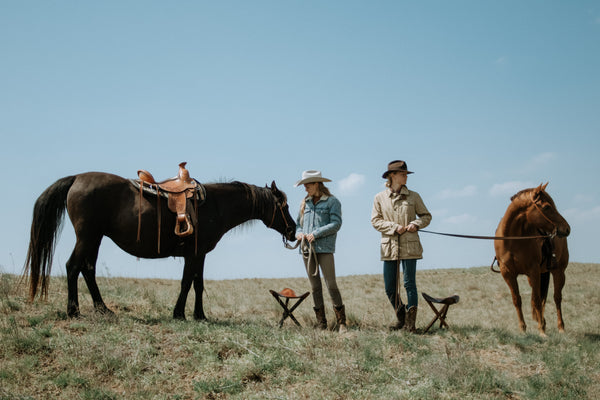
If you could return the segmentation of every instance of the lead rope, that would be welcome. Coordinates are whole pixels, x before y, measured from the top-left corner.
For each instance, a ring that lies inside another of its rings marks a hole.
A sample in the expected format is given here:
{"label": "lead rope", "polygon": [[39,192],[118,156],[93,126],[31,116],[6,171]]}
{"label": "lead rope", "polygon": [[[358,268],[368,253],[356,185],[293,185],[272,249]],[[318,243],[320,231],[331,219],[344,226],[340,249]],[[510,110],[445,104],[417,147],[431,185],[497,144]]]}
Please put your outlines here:
{"label": "lead rope", "polygon": [[[314,246],[312,242],[307,245],[305,237],[303,237],[301,241],[297,241],[295,245],[293,246],[288,243],[284,240],[284,245],[287,249],[294,250],[300,246],[303,258],[306,262],[306,270],[308,275],[314,277],[318,276],[318,263],[317,254],[314,250]],[[313,259],[315,264],[315,272],[313,273],[310,272],[310,261],[311,255]]]}
{"label": "lead rope", "polygon": [[[304,259],[306,263],[306,270],[308,275],[314,277],[318,276],[319,271],[318,268],[318,261],[316,252],[314,250],[314,246],[312,242],[307,245],[306,243],[306,239],[303,237],[301,245],[302,253]],[[310,271],[310,265],[311,258],[314,259],[315,270],[313,274]],[[307,249],[308,247],[308,251],[306,251]]]}
{"label": "lead rope", "polygon": [[402,302],[400,290],[401,285],[400,284],[400,238],[398,235],[398,255],[396,261],[396,295],[394,307],[397,316],[400,308],[400,306],[404,306]]}

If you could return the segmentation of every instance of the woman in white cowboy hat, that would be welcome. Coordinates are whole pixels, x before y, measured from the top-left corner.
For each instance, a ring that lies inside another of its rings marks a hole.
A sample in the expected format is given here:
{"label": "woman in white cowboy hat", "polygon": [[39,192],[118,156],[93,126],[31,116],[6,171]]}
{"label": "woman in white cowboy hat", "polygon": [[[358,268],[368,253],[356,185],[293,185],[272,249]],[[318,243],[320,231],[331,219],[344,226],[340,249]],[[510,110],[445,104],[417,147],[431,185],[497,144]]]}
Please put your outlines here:
{"label": "woman in white cowboy hat", "polygon": [[340,332],[347,332],[346,323],[345,308],[336,282],[334,256],[337,233],[342,223],[341,202],[334,196],[330,192],[323,182],[330,182],[331,180],[323,177],[320,171],[310,170],[302,172],[302,178],[294,186],[304,185],[307,195],[302,201],[297,220],[296,238],[303,243],[301,250],[311,286],[315,312],[319,329],[327,329],[327,322],[325,312],[321,279],[319,272],[319,265],[333,304],[337,322]]}
{"label": "woman in white cowboy hat", "polygon": [[[382,177],[387,180],[386,184],[387,189],[379,193],[375,197],[372,211],[371,222],[374,228],[381,233],[381,259],[383,263],[385,291],[396,312],[397,322],[391,329],[399,329],[403,327],[410,332],[416,332],[415,324],[417,312],[418,298],[416,282],[416,268],[417,260],[422,258],[423,251],[417,231],[428,226],[432,218],[419,194],[406,188],[407,175],[413,173],[408,170],[405,162],[401,160],[396,160],[389,163],[387,170]],[[407,305],[402,304],[399,293],[399,268],[401,263],[403,268],[404,285],[407,295]]]}

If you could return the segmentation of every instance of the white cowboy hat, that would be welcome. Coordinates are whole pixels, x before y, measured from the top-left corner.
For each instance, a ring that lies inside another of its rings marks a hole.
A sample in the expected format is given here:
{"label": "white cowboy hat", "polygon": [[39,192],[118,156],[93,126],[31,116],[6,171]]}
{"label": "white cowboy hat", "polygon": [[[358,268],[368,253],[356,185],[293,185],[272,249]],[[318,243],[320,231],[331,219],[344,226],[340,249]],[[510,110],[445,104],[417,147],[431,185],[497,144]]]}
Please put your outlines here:
{"label": "white cowboy hat", "polygon": [[326,178],[322,177],[321,172],[316,170],[307,170],[302,173],[302,179],[297,182],[296,181],[295,187],[308,183],[319,182],[331,182],[331,180]]}

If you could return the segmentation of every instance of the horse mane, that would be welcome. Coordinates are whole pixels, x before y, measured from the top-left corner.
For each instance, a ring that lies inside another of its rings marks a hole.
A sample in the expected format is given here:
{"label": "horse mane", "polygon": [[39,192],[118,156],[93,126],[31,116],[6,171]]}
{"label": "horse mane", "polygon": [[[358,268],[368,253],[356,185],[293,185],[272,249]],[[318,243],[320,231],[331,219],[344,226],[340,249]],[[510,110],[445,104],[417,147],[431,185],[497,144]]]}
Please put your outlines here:
{"label": "horse mane", "polygon": [[533,199],[530,197],[525,197],[537,190],[539,195],[543,194],[546,200],[554,206],[554,202],[552,198],[547,194],[546,189],[548,182],[544,185],[540,184],[540,186],[533,188],[529,188],[521,190],[515,194],[510,198],[511,202],[515,202],[513,201],[524,197],[528,200]]}
{"label": "horse mane", "polygon": [[528,194],[533,190],[535,190],[535,188],[529,188],[521,190],[515,194],[510,198],[511,202],[512,202],[516,199],[526,194],[526,193]]}
{"label": "horse mane", "polygon": [[[256,212],[264,213],[270,211],[274,204],[277,200],[273,193],[271,189],[267,187],[261,187],[254,185],[238,181],[234,181],[229,184],[234,185],[241,187],[245,190],[247,198],[251,200],[253,209]],[[286,196],[281,191],[284,202],[288,202]]]}
{"label": "horse mane", "polygon": [[[239,181],[231,181],[229,182],[217,182],[218,185],[232,186],[241,189],[245,194],[247,199],[251,201],[254,216],[255,215],[262,215],[266,213],[272,212],[276,198],[270,188],[266,187],[262,187],[255,185]],[[251,219],[237,226],[234,230],[243,229],[252,226],[256,221],[256,219]],[[282,192],[280,192],[284,202],[287,202],[287,196]]]}

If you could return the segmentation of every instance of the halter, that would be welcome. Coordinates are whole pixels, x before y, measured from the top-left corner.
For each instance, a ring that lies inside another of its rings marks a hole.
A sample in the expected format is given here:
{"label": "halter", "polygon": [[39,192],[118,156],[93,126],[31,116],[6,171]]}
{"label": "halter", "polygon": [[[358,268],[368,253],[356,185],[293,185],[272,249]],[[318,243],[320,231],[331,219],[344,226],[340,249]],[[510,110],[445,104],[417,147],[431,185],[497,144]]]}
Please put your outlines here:
{"label": "halter", "polygon": [[533,192],[531,194],[531,200],[533,204],[535,207],[539,212],[553,227],[554,228],[552,234],[548,235],[551,237],[555,237],[557,231],[557,227],[555,223],[546,216],[541,208],[534,199]]}
{"label": "halter", "polygon": [[275,201],[274,205],[274,209],[271,221],[269,225],[268,224],[268,228],[272,228],[278,206],[286,226],[286,230],[289,226],[285,217],[285,215],[283,211],[283,206],[285,206],[285,202],[283,205],[278,202],[280,201]]}
{"label": "halter", "polygon": [[[286,232],[290,227],[283,211],[283,207],[286,205],[285,201],[282,205],[277,199],[274,203],[273,215],[272,216],[270,224],[269,223],[268,228],[272,228],[276,214],[277,214],[277,209],[278,207],[282,217],[285,224],[285,228]],[[292,247],[287,241],[287,239],[283,233],[282,235],[282,239],[284,244],[286,248],[290,249],[294,249],[298,247],[298,243],[295,247]]]}

